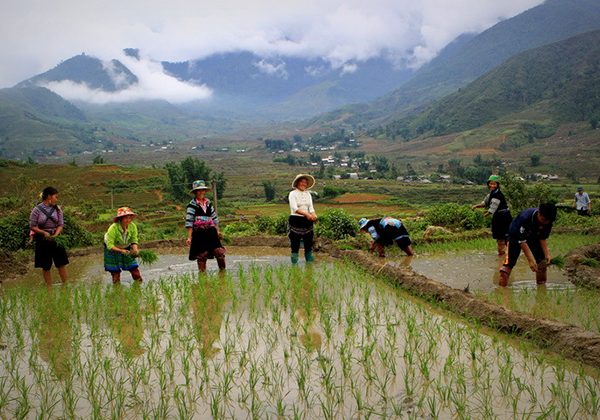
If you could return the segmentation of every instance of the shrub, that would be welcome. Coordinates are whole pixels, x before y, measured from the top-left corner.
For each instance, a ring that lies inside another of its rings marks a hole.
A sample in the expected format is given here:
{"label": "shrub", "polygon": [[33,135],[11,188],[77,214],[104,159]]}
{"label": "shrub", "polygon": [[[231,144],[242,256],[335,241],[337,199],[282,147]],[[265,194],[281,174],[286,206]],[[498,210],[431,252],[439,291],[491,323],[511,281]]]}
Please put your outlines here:
{"label": "shrub", "polygon": [[233,222],[226,225],[222,230],[222,234],[229,236],[243,236],[255,234],[257,230],[255,225],[247,222]]}
{"label": "shrub", "polygon": [[276,217],[264,216],[257,216],[255,223],[256,230],[263,233],[281,235],[287,234],[288,216],[284,214]]}
{"label": "shrub", "polygon": [[[0,248],[9,251],[15,251],[26,247],[29,239],[29,211],[24,210],[13,215],[6,217],[0,219]],[[86,230],[67,213],[64,213],[64,227],[63,232],[60,236],[60,243],[67,248],[92,245],[94,241],[91,233]]]}
{"label": "shrub", "polygon": [[339,209],[333,209],[331,210],[327,210],[324,214],[320,216],[317,224],[316,225],[316,234],[321,237],[338,240],[356,236],[358,229],[357,221],[349,215],[346,211]]}
{"label": "shrub", "polygon": [[545,202],[558,203],[558,197],[548,184],[539,182],[532,185],[528,185],[520,178],[513,174],[503,174],[501,180],[501,187],[506,197],[510,207],[514,215],[526,208],[532,207],[536,207]]}
{"label": "shrub", "polygon": [[345,189],[339,187],[331,186],[325,186],[323,189],[323,197],[326,198],[334,198],[347,192]]}
{"label": "shrub", "polygon": [[436,205],[427,212],[426,221],[432,225],[456,228],[462,228],[468,230],[486,227],[486,222],[482,213],[473,211],[468,205],[461,205],[454,203],[448,203],[446,204]]}

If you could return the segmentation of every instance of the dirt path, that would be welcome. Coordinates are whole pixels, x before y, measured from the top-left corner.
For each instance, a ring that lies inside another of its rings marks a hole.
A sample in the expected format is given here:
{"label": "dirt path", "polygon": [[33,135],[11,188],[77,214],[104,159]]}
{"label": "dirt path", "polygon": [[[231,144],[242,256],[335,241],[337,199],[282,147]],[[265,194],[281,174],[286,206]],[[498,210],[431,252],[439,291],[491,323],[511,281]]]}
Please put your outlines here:
{"label": "dirt path", "polygon": [[410,292],[426,299],[440,303],[444,308],[468,318],[476,320],[487,326],[512,334],[518,335],[531,340],[541,347],[549,349],[568,358],[588,364],[596,368],[600,368],[600,335],[574,326],[510,310],[503,307],[477,298],[470,293],[455,289],[415,273],[408,267],[391,266],[373,257],[362,251],[341,251],[339,255],[374,274],[383,275]]}

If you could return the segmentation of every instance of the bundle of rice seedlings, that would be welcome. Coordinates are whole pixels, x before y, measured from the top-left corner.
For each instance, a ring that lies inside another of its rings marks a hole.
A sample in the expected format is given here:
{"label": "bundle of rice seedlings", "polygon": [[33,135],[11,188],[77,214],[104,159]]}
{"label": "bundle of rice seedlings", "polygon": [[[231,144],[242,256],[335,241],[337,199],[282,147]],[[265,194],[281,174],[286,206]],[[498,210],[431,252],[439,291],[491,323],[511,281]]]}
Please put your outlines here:
{"label": "bundle of rice seedlings", "polygon": [[551,259],[549,263],[550,265],[554,265],[560,269],[561,269],[564,267],[565,263],[565,258],[562,256],[556,256]]}
{"label": "bundle of rice seedlings", "polygon": [[140,250],[137,255],[137,258],[139,258],[140,262],[145,265],[150,265],[154,263],[158,260],[158,257],[156,253],[152,251],[148,250]]}

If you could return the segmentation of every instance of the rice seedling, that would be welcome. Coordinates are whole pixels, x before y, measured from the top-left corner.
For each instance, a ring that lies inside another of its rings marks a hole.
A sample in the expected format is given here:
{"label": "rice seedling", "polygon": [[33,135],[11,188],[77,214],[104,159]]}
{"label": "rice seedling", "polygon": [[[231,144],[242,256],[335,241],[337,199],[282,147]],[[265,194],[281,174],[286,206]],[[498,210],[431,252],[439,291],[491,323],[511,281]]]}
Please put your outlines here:
{"label": "rice seedling", "polygon": [[138,254],[137,252],[137,257],[143,265],[151,265],[157,262],[158,258],[157,254],[153,251],[149,250],[139,250]]}
{"label": "rice seedling", "polygon": [[[308,270],[283,266],[239,268],[226,276],[173,276],[138,287],[116,287],[99,284],[74,284],[58,293],[17,287],[0,295],[0,321],[0,343],[7,345],[0,363],[0,411],[8,416],[105,417],[169,417],[190,418],[205,413],[220,417],[338,418],[343,417],[493,417],[503,412],[526,418],[543,412],[564,417],[580,414],[587,418],[599,414],[600,385],[592,376],[530,350],[513,347],[497,336],[491,337],[431,310],[381,281],[344,264],[320,265]],[[34,309],[42,303],[56,313],[46,322]],[[51,347],[70,348],[66,358],[60,359],[58,352],[44,360]],[[44,393],[43,388],[49,389],[62,368],[61,386]],[[69,333],[44,335],[56,326]]]}

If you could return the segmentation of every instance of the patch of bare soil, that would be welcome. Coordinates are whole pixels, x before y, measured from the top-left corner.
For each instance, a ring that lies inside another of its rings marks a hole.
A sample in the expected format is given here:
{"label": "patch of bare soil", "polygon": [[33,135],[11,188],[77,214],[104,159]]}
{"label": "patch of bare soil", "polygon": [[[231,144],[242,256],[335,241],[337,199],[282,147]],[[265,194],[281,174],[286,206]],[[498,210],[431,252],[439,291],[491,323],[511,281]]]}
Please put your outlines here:
{"label": "patch of bare soil", "polygon": [[574,326],[510,310],[499,305],[484,301],[467,292],[450,287],[413,272],[409,267],[399,267],[386,264],[384,260],[373,257],[362,251],[341,251],[340,254],[344,257],[374,274],[383,275],[410,292],[426,299],[440,303],[449,310],[462,316],[476,320],[487,326],[532,340],[537,344],[569,358],[600,368],[600,335]]}
{"label": "patch of bare soil", "polygon": [[600,243],[579,248],[572,251],[566,256],[565,263],[565,269],[569,280],[577,286],[600,289]]}

